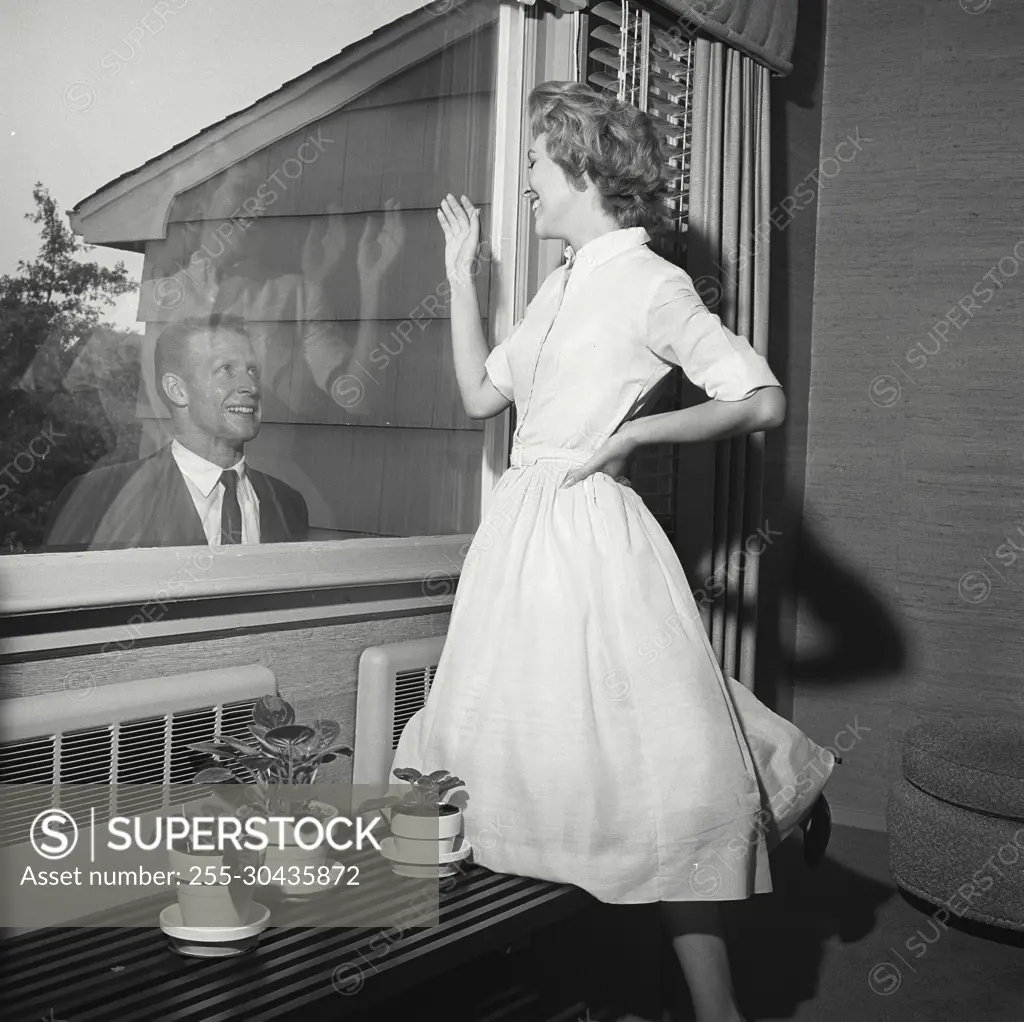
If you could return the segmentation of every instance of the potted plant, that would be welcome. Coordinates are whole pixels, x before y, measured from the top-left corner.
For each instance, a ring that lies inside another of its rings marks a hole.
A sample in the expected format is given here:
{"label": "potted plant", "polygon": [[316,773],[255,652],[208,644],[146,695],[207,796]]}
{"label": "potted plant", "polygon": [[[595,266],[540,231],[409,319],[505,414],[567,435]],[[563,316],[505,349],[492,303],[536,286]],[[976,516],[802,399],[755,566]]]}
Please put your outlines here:
{"label": "potted plant", "polygon": [[[338,808],[310,799],[296,799],[291,786],[314,784],[319,768],[341,756],[352,756],[352,748],[336,742],[341,727],[333,720],[319,718],[306,725],[295,723],[295,709],[283,698],[267,695],[255,704],[249,726],[255,745],[229,735],[219,735],[214,742],[191,743],[188,748],[211,756],[220,764],[199,771],[193,780],[199,784],[239,785],[234,803],[238,815],[269,817],[284,816],[300,819],[308,816],[324,822],[340,814]],[[300,847],[298,825],[285,826],[282,842],[277,827],[261,830],[269,837],[264,860],[268,881],[289,893],[309,893],[327,889],[327,885],[310,880],[327,864],[327,850],[324,846],[308,849]],[[218,792],[225,797],[236,789],[229,787]],[[304,836],[308,844],[313,835],[312,829]]]}
{"label": "potted plant", "polygon": [[396,768],[393,772],[395,777],[410,784],[410,791],[401,796],[391,795],[369,800],[360,805],[358,813],[374,810],[380,811],[394,840],[396,856],[404,862],[419,864],[439,864],[443,855],[451,853],[462,827],[462,810],[445,801],[450,792],[464,785],[464,781],[441,768],[425,775],[414,768]]}
{"label": "potted plant", "polygon": [[[246,866],[257,870],[262,859],[260,851],[236,848],[230,843],[221,849],[194,848],[189,837],[174,839],[169,851],[170,869],[178,875],[177,897],[184,925],[200,927],[232,927],[246,925],[255,889],[251,882],[247,883]],[[212,802],[203,802],[193,808],[191,815],[200,816],[223,815],[223,806]]]}

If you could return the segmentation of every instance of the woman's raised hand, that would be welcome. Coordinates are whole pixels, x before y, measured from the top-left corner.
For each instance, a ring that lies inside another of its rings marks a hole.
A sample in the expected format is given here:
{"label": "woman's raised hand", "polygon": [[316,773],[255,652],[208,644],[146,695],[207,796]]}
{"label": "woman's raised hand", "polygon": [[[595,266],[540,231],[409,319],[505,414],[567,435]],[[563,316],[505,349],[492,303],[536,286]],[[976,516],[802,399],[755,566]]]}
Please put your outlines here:
{"label": "woman's raised hand", "polygon": [[450,281],[465,281],[469,279],[480,242],[480,222],[479,211],[464,194],[461,198],[461,202],[448,192],[436,213],[445,237],[445,258],[446,272]]}

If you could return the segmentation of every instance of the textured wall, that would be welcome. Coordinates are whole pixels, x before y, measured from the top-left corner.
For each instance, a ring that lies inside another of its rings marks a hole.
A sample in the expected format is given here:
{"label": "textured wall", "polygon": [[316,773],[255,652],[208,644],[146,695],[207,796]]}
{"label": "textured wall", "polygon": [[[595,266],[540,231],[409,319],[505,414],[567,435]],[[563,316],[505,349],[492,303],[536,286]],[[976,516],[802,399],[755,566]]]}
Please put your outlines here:
{"label": "textured wall", "polygon": [[[858,721],[861,731],[831,787],[834,803],[867,814],[883,814],[888,781],[897,767],[901,731],[918,721],[1024,714],[1022,675],[1024,566],[1008,540],[1023,548],[1024,476],[1021,472],[1021,328],[1024,323],[1024,200],[1020,183],[1020,141],[1024,134],[1024,4],[923,0],[902,4],[864,0],[829,3],[821,142],[823,180],[818,205],[799,611],[793,711],[797,724],[821,741]],[[841,139],[859,134],[864,146],[849,162],[826,163]]]}

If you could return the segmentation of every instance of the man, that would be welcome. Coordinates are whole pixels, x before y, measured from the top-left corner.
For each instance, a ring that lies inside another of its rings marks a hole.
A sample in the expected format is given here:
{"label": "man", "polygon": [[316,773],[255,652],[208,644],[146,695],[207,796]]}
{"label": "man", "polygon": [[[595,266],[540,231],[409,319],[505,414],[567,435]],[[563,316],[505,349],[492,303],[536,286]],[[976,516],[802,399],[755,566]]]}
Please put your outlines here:
{"label": "man", "polygon": [[198,320],[182,320],[167,327],[159,336],[154,350],[155,380],[159,396],[170,412],[172,443],[142,460],[111,466],[77,477],[61,492],[52,511],[44,550],[69,550],[188,545],[248,544],[305,540],[308,528],[308,509],[301,494],[279,480],[246,466],[245,444],[258,435],[261,419],[260,369],[243,320],[225,315]]}

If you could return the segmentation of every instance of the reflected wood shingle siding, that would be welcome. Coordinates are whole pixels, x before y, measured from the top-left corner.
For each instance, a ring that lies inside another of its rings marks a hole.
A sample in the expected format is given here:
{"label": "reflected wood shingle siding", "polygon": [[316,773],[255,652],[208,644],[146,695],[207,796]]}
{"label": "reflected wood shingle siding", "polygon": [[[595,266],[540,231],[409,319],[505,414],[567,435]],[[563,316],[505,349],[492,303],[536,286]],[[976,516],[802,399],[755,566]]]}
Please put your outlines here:
{"label": "reflected wood shingle siding", "polygon": [[[167,240],[151,244],[143,276],[151,285],[142,289],[139,315],[149,322],[170,322],[187,314],[200,315],[208,311],[231,311],[257,321],[359,320],[363,318],[402,320],[432,314],[447,317],[443,238],[434,207],[427,209],[399,209],[394,214],[402,242],[392,264],[380,277],[378,307],[364,310],[358,260],[360,240],[366,232],[370,258],[383,224],[383,212],[337,215],[259,218],[246,229],[224,220],[169,225]],[[485,261],[475,279],[482,316],[487,316],[490,271]],[[167,288],[154,287],[151,282],[177,276],[184,292],[183,302],[168,299]],[[489,205],[481,206],[481,232],[489,230]],[[320,278],[303,272],[303,252],[308,252],[309,266]],[[225,225],[232,227],[226,238],[215,233]],[[214,267],[221,276],[219,283],[213,279]]]}
{"label": "reflected wood shingle siding", "polygon": [[[493,149],[493,26],[368,89],[355,100],[249,156],[174,199],[164,240],[148,242],[139,317],[146,321],[149,351],[164,324],[187,315],[229,312],[246,318],[264,363],[264,425],[249,449],[254,465],[298,487],[307,498],[313,527],[385,535],[437,535],[472,531],[479,519],[482,423],[465,416],[455,379],[447,308],[442,235],[434,212],[445,192],[464,193],[481,207],[482,233],[487,237]],[[164,418],[164,409],[154,402],[151,358],[144,358],[147,393],[141,396],[139,414],[146,419]],[[332,352],[360,351],[358,364],[350,363],[340,384],[330,369]],[[487,318],[491,266],[484,261],[475,279],[482,315]],[[346,395],[361,390],[366,398],[352,408]]]}

